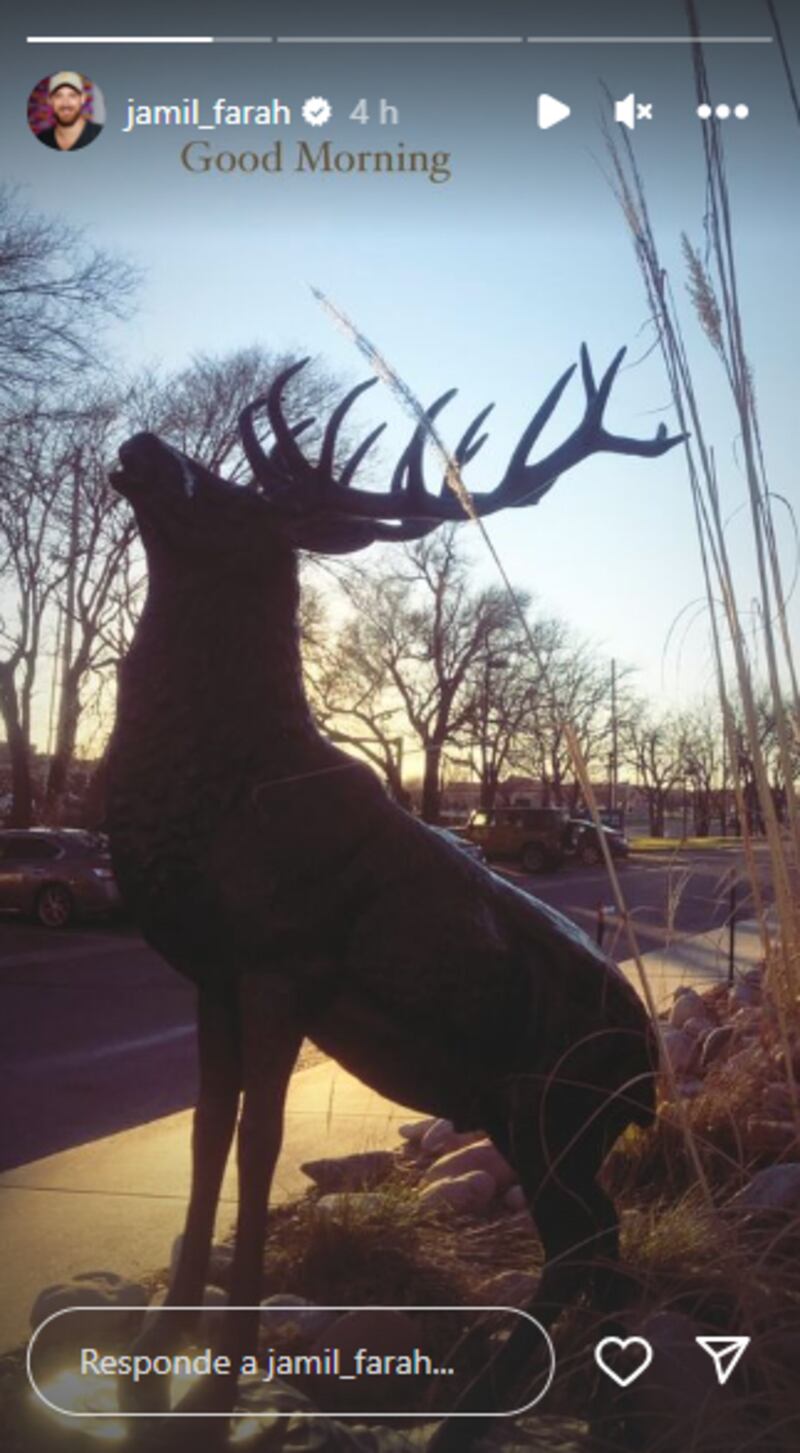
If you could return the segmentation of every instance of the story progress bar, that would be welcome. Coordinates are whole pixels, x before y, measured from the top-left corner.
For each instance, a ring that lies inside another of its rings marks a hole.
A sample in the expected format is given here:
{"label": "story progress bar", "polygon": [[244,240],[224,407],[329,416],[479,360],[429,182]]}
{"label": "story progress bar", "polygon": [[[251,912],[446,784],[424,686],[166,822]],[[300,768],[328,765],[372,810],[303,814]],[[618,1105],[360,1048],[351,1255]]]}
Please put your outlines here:
{"label": "story progress bar", "polygon": [[521,44],[544,45],[590,44],[607,45],[635,44],[642,45],[695,44],[770,44],[774,38],[770,35],[730,36],[467,36],[267,36],[258,35],[238,36],[119,36],[34,36],[25,37],[28,44],[135,45],[261,44],[311,45],[501,45]]}

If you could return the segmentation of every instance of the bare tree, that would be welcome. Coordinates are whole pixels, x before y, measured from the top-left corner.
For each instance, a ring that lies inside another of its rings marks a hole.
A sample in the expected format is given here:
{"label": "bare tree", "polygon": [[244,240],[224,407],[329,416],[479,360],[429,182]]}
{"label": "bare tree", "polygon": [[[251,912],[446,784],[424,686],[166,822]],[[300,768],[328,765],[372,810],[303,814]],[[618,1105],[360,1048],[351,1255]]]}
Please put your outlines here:
{"label": "bare tree", "polygon": [[[502,777],[513,760],[523,733],[529,730],[544,685],[537,661],[541,659],[538,651],[532,655],[528,638],[521,630],[518,620],[498,618],[494,629],[488,633],[485,648],[470,666],[467,681],[467,699],[460,741],[461,755],[456,759],[459,766],[466,766],[480,784],[480,807],[487,811],[493,808]],[[550,623],[535,619],[530,622],[530,630],[539,648]],[[525,609],[528,599],[517,592],[518,603]]]}
{"label": "bare tree", "polygon": [[[581,794],[567,740],[567,724],[575,733],[588,768],[605,775],[612,744],[613,729],[612,716],[611,664],[592,643],[580,639],[566,622],[553,619],[538,622],[537,660],[542,672],[524,732],[520,733],[512,755],[515,767],[540,779],[544,806],[554,804],[576,810]],[[630,711],[630,668],[616,667],[616,710],[618,731],[623,728]]]}
{"label": "bare tree", "polygon": [[[392,681],[386,659],[374,654],[360,619],[351,619],[345,623],[337,635],[319,635],[311,644],[304,629],[306,683],[312,708],[318,724],[334,742],[354,747],[381,772],[392,798],[401,805],[410,806],[410,797],[403,784],[403,734],[408,728],[401,701]],[[301,617],[308,612],[307,595],[304,591],[304,607]]]}
{"label": "bare tree", "polygon": [[123,317],[128,313],[139,276],[130,264],[88,244],[80,233],[59,219],[51,219],[26,210],[15,191],[4,186],[0,190],[0,394],[14,399],[40,388],[44,379],[60,381],[67,369],[73,371],[78,364],[91,368],[98,362],[98,328],[108,317]]}
{"label": "bare tree", "polygon": [[46,619],[55,594],[67,574],[67,562],[58,549],[58,502],[67,462],[62,451],[63,435],[58,418],[34,407],[6,424],[0,445],[0,689],[0,711],[7,736],[11,770],[12,802],[10,821],[13,826],[29,826],[32,820],[33,800],[31,722],[36,678],[41,656]]}
{"label": "bare tree", "polygon": [[53,518],[60,537],[56,549],[65,566],[64,578],[54,597],[59,608],[57,709],[54,746],[49,765],[43,812],[46,822],[59,822],[76,745],[85,685],[92,674],[105,672],[121,658],[110,645],[110,639],[118,630],[120,585],[130,578],[127,557],[135,538],[132,523],[108,485],[106,468],[125,421],[125,403],[111,393],[91,400],[69,423],[63,451],[68,466]]}
{"label": "bare tree", "polygon": [[[241,445],[238,423],[240,414],[254,399],[267,393],[275,378],[292,364],[294,355],[286,352],[274,353],[257,345],[220,355],[198,354],[187,366],[164,376],[153,370],[141,376],[133,386],[130,410],[134,428],[151,430],[164,436],[171,444],[213,472],[220,473],[233,482],[249,480],[251,471]],[[342,381],[326,369],[320,359],[302,369],[286,390],[296,417],[305,423],[304,438],[313,446],[320,434],[316,419],[325,417],[341,392]],[[348,444],[346,430],[340,445],[344,451]]]}
{"label": "bare tree", "polygon": [[669,714],[654,716],[641,704],[640,710],[630,718],[623,736],[623,750],[636,775],[637,784],[644,793],[648,808],[650,836],[660,838],[665,835],[665,814],[670,793],[682,778],[686,755],[685,727],[679,718]]}
{"label": "bare tree", "polygon": [[723,726],[718,706],[715,702],[707,701],[681,715],[679,733],[683,746],[682,774],[691,792],[692,800],[694,834],[699,837],[709,836],[714,812],[719,812],[723,831],[725,826],[723,805],[727,771]]}
{"label": "bare tree", "polygon": [[[326,729],[333,725],[382,767],[390,784],[396,779],[397,741],[402,725],[418,743],[424,757],[422,816],[431,823],[439,819],[442,759],[446,746],[459,742],[474,704],[474,669],[516,626],[515,612],[504,590],[473,590],[466,558],[457,546],[454,527],[447,527],[434,537],[405,545],[402,552],[370,569],[352,568],[341,577],[352,615],[340,634],[327,677]],[[357,738],[371,737],[371,749]]]}

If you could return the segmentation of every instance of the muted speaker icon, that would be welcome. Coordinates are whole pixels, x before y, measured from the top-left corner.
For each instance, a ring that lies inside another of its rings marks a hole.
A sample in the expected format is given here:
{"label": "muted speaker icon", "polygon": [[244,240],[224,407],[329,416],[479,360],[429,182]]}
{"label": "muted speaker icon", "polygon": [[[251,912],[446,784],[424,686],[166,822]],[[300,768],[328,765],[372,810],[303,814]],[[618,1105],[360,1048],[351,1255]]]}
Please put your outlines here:
{"label": "muted speaker icon", "polygon": [[614,120],[633,130],[639,120],[653,120],[653,102],[645,103],[637,102],[634,93],[630,93],[627,97],[614,103]]}

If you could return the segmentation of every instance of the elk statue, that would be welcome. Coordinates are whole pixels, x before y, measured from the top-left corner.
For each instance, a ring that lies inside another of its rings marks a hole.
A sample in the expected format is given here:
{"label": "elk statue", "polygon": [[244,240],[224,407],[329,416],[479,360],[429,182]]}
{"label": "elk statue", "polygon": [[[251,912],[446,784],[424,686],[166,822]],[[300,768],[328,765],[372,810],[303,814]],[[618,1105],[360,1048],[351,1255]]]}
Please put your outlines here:
{"label": "elk statue", "polygon": [[[383,494],[353,486],[353,476],[380,429],[375,429],[336,473],[341,422],[366,383],[354,388],[329,416],[316,463],[308,460],[284,411],[284,391],[299,362],[240,415],[242,443],[254,476],[250,487],[231,485],[149,433],[124,443],[111,484],[132,506],[148,560],[149,594],[120,678],[118,712],[109,753],[107,817],[114,867],[123,895],[150,946],[198,987],[199,1093],[193,1125],[193,1173],[184,1235],[166,1306],[191,1307],[201,1303],[222,1176],[235,1131],[240,1195],[230,1290],[231,1307],[258,1308],[269,1192],[280,1144],[286,1088],[304,1035],[383,1096],[488,1135],[517,1171],[544,1249],[545,1267],[533,1310],[545,1324],[586,1285],[595,1285],[617,1258],[618,1217],[596,1178],[608,1150],[625,1127],[653,1119],[656,1054],[653,1032],[636,994],[612,962],[564,917],[489,871],[390,801],[372,770],[332,746],[316,729],[304,696],[297,625],[297,552],[348,553],[378,541],[414,540],[464,515],[449,487],[429,493],[422,470],[428,423],[419,423]],[[472,497],[479,516],[537,504],[559,475],[597,451],[656,458],[679,442],[662,428],[648,441],[607,433],[602,417],[624,350],[597,383],[585,347],[580,354],[586,407],[575,431],[538,463],[527,459],[575,369],[563,374],[526,428],[497,487]],[[222,1314],[219,1346],[235,1370],[257,1333],[257,1313]],[[203,1417],[204,1443],[193,1419],[160,1419],[167,1447],[214,1447],[228,1423]],[[137,1344],[151,1353],[173,1350],[189,1333],[181,1314],[150,1318]],[[234,1407],[235,1373],[187,1395],[185,1410],[218,1414]],[[469,426],[454,455],[461,466],[476,455],[487,408]],[[265,408],[272,444],[262,447],[255,420]],[[164,1411],[156,1391],[145,1383],[146,1410]],[[431,421],[452,395],[446,394],[427,411]],[[467,1447],[468,1429],[462,1424],[454,1447]]]}

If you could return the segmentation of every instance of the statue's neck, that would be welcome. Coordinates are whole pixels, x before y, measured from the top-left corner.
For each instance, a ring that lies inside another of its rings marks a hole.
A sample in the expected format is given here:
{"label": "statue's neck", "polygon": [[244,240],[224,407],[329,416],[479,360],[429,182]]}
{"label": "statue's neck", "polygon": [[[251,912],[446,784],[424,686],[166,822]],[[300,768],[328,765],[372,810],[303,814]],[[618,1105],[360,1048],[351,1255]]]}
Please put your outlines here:
{"label": "statue's neck", "polygon": [[259,744],[283,743],[290,756],[305,743],[318,739],[310,717],[303,684],[297,617],[298,589],[294,562],[267,584],[228,577],[199,588],[196,581],[152,581],[149,594],[123,674],[125,706],[137,716],[166,716],[182,723],[193,739],[195,750],[250,752]]}

